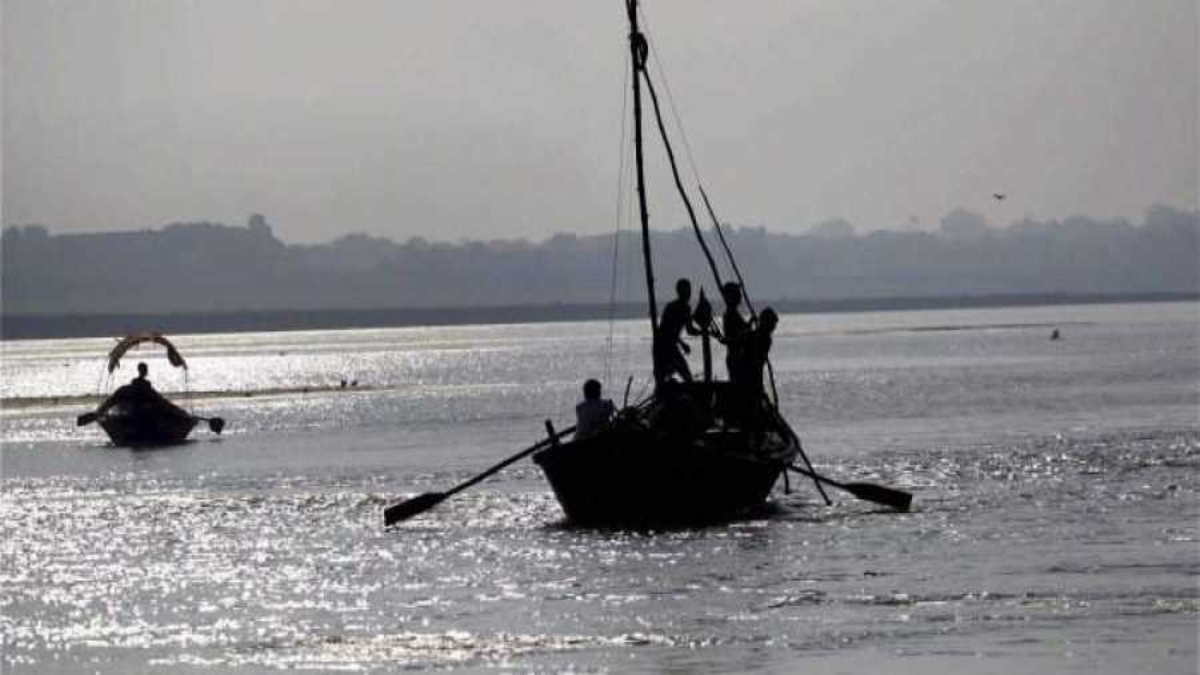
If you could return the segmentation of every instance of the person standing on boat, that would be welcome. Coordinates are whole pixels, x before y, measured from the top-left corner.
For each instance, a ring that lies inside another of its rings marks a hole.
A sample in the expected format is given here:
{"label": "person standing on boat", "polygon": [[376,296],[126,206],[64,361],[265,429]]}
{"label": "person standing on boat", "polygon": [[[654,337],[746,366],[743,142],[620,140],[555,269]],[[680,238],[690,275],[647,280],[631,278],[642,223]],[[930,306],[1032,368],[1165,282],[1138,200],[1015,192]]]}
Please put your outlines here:
{"label": "person standing on boat", "polygon": [[731,382],[736,382],[740,374],[745,370],[740,362],[744,359],[745,342],[751,331],[750,325],[742,316],[739,308],[743,298],[741,285],[735,282],[727,282],[721,288],[721,292],[725,305],[725,309],[722,319],[722,341],[727,350],[726,359],[727,373]]}
{"label": "person standing on boat", "polygon": [[745,390],[749,400],[758,400],[765,397],[763,375],[773,340],[773,333],[778,323],[777,313],[768,306],[761,312],[757,326],[747,332],[744,338],[740,363],[741,371],[736,380]]}
{"label": "person standing on boat", "polygon": [[601,398],[602,386],[598,380],[588,379],[583,386],[584,400],[576,406],[576,422],[575,439],[583,439],[594,435],[608,427],[616,413],[616,409],[611,399]]}
{"label": "person standing on boat", "polygon": [[693,319],[690,303],[691,291],[690,281],[682,277],[676,284],[677,297],[666,305],[663,310],[654,351],[655,382],[662,384],[676,374],[686,382],[692,382],[693,378],[684,353],[690,353],[690,348],[681,336],[685,330],[689,335],[698,336],[702,334]]}

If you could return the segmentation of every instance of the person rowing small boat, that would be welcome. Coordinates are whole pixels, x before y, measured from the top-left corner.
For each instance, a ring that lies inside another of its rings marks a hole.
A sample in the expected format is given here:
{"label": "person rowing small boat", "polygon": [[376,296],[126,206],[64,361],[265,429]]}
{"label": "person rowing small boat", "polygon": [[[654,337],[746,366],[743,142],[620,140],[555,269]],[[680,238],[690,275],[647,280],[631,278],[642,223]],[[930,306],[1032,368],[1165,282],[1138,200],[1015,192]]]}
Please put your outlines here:
{"label": "person rowing small boat", "polygon": [[[211,431],[220,434],[226,423],[219,417],[207,418],[194,415],[172,402],[154,388],[149,379],[149,366],[141,361],[137,367],[138,375],[127,384],[120,387],[104,400],[96,410],[79,416],[76,425],[83,426],[96,421],[103,428],[115,446],[158,446],[182,443],[199,421],[206,421]],[[109,355],[108,372],[112,373],[118,367],[121,356],[131,347],[144,342],[160,343],[167,348],[168,361],[174,366],[186,369],[186,364],[177,350],[166,338],[157,333],[136,333],[122,339]]]}
{"label": "person rowing small boat", "polygon": [[97,416],[102,416],[108,411],[116,407],[155,407],[165,412],[181,416],[189,416],[187,412],[170,401],[155,389],[148,378],[148,365],[144,362],[139,362],[137,366],[138,375],[126,385],[121,386],[100,405],[96,411]]}

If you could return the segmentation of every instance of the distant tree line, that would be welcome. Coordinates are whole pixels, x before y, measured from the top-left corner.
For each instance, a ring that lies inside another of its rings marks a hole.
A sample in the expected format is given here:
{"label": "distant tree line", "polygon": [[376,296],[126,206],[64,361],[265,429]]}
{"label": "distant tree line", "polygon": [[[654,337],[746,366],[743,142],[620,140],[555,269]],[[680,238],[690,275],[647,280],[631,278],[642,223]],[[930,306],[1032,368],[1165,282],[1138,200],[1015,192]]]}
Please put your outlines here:
{"label": "distant tree line", "polygon": [[[526,305],[638,303],[645,297],[637,232],[589,236],[559,234],[537,243],[523,240],[433,242],[417,237],[402,243],[356,233],[320,245],[287,245],[275,237],[266,219],[256,213],[244,227],[209,223],[175,223],[159,229],[91,234],[55,234],[41,225],[5,227],[2,239],[2,308],[4,315],[147,314],[273,310],[348,310]],[[828,221],[798,235],[770,232],[761,227],[728,227],[726,235],[752,292],[761,300],[810,300],[993,295],[1197,293],[1200,289],[1200,215],[1160,205],[1148,209],[1142,223],[1075,217],[1060,221],[1024,220],[1003,228],[990,226],[981,216],[959,209],[944,217],[937,232],[881,230],[860,233],[845,220]],[[654,233],[658,294],[669,295],[676,277],[689,276],[713,298],[717,295],[689,228]]]}

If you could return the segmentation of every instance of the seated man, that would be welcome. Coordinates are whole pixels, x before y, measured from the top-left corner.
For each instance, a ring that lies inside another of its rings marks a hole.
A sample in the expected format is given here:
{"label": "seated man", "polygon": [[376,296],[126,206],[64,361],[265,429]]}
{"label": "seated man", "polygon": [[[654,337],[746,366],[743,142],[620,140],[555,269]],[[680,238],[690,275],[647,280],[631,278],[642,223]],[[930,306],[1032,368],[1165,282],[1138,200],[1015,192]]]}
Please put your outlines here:
{"label": "seated man", "polygon": [[130,386],[137,396],[148,397],[153,393],[156,393],[148,378],[148,368],[147,364],[143,362],[139,362],[137,366],[138,376],[130,381]]}
{"label": "seated man", "polygon": [[114,406],[120,405],[133,408],[151,405],[159,405],[164,409],[177,414],[186,415],[187,413],[173,404],[154,389],[148,378],[148,367],[146,363],[142,362],[137,364],[138,376],[125,385],[121,386],[97,408],[97,414],[102,414]]}
{"label": "seated man", "polygon": [[583,439],[594,435],[607,428],[616,413],[615,406],[611,400],[601,398],[602,388],[601,383],[594,379],[588,379],[583,386],[584,400],[576,406],[576,422],[575,439]]}

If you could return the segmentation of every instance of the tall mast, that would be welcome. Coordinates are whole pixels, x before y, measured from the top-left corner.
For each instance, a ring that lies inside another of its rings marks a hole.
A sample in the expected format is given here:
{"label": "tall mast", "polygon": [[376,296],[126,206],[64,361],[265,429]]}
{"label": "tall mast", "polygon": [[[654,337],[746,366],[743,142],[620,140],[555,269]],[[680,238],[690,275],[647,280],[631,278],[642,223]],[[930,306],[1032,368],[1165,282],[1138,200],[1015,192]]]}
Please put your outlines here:
{"label": "tall mast", "polygon": [[[641,107],[641,79],[645,66],[648,48],[644,35],[639,31],[637,13],[637,0],[626,0],[627,11],[630,24],[630,40],[633,98],[634,130],[637,186],[642,234],[643,253],[647,290],[650,323],[655,344],[657,344],[658,334],[657,309],[656,302],[645,186],[642,140]],[[652,352],[656,362],[658,351],[656,347]],[[657,364],[654,372],[658,372]]]}

